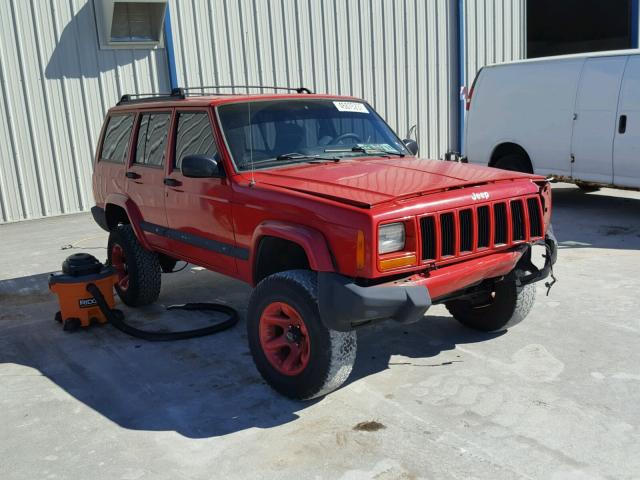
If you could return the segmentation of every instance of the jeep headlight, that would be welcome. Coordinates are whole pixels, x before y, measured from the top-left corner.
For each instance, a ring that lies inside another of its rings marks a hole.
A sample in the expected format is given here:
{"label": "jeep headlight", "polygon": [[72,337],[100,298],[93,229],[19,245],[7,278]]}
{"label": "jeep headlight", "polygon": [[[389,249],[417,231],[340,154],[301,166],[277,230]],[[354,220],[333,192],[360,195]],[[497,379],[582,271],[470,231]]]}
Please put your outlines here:
{"label": "jeep headlight", "polygon": [[384,254],[399,251],[405,248],[405,227],[404,223],[393,223],[379,226],[378,233],[378,254]]}

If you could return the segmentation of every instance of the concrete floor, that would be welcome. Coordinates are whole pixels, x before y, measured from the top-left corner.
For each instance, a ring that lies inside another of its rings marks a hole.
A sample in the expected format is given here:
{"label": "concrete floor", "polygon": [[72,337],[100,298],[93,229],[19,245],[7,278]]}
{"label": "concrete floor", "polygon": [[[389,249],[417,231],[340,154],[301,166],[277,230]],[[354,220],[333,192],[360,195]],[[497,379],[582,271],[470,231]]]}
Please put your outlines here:
{"label": "concrete floor", "polygon": [[[608,190],[588,195],[567,184],[554,187],[554,227],[562,246],[556,271],[559,281],[547,298],[539,284],[537,305],[525,322],[503,335],[482,335],[459,326],[441,306],[432,308],[423,322],[406,327],[390,323],[361,330],[356,367],[346,386],[314,403],[294,403],[274,393],[262,382],[249,356],[243,324],[216,336],[181,342],[153,344],[130,338],[108,325],[66,335],[53,320],[57,302],[46,290],[46,277],[71,252],[88,251],[104,259],[106,238],[87,214],[0,226],[3,248],[0,254],[0,478],[140,479],[283,478],[301,479],[526,478],[561,479],[640,478],[640,239],[640,194]],[[203,270],[190,268],[178,274],[164,276],[160,304],[127,313],[129,321],[145,324],[191,326],[203,319],[164,312],[165,305],[187,301],[226,301],[244,313],[249,287]],[[365,421],[380,422],[381,428],[373,432],[353,428]]]}

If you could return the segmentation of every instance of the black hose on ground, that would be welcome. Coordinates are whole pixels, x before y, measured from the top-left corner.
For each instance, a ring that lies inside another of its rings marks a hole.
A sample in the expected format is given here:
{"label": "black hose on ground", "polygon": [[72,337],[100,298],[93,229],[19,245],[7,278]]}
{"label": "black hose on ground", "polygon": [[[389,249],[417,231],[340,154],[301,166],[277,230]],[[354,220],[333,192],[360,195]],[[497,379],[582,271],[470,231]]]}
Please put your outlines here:
{"label": "black hose on ground", "polygon": [[226,305],[211,303],[189,303],[181,305],[173,305],[167,308],[167,310],[175,310],[177,309],[195,311],[206,311],[219,312],[228,315],[228,318],[221,322],[206,327],[184,331],[172,332],[156,332],[141,330],[134,327],[124,322],[124,315],[122,311],[110,308],[100,290],[95,284],[89,283],[85,289],[94,297],[99,308],[112,325],[121,331],[132,336],[149,341],[170,341],[194,338],[214,334],[233,327],[238,321],[238,315],[236,310]]}

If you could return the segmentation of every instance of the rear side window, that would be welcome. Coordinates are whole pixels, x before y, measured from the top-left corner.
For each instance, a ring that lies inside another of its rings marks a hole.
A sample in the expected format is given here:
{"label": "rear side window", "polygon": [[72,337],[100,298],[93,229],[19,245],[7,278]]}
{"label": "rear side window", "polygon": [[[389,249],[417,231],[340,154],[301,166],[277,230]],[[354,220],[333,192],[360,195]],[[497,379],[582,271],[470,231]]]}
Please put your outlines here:
{"label": "rear side window", "polygon": [[160,167],[164,165],[165,150],[168,134],[168,130],[171,114],[169,113],[146,113],[141,116],[136,148],[135,163],[148,166]]}
{"label": "rear side window", "polygon": [[211,126],[210,120],[207,112],[179,112],[176,136],[175,157],[175,168],[180,170],[183,157],[190,155],[205,155],[213,158],[217,154],[217,149]]}
{"label": "rear side window", "polygon": [[124,163],[128,150],[134,118],[134,114],[125,114],[121,115],[114,115],[109,118],[100,156],[100,160],[118,163]]}

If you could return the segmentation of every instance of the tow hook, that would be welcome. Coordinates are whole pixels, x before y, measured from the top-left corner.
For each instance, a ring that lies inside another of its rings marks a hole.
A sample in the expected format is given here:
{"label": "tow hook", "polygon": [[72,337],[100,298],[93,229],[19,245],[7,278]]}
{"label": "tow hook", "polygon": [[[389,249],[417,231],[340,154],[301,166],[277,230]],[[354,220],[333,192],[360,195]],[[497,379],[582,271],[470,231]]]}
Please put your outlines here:
{"label": "tow hook", "polygon": [[555,239],[550,233],[544,242],[546,252],[542,256],[545,261],[544,266],[539,268],[531,262],[531,256],[532,250],[531,246],[527,246],[523,254],[516,267],[516,275],[519,286],[522,286],[542,280],[548,277],[552,280],[544,283],[547,290],[546,296],[548,296],[552,286],[558,281],[553,272],[553,265],[555,262],[555,246],[556,244]]}
{"label": "tow hook", "polygon": [[546,252],[543,256],[545,259],[545,263],[549,262],[550,267],[549,268],[549,275],[552,281],[548,281],[544,284],[547,289],[546,296],[550,296],[549,295],[551,289],[557,281],[557,279],[554,275],[551,248],[548,242],[545,242]]}

